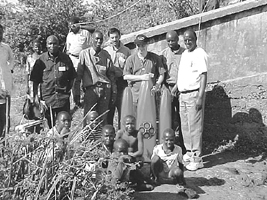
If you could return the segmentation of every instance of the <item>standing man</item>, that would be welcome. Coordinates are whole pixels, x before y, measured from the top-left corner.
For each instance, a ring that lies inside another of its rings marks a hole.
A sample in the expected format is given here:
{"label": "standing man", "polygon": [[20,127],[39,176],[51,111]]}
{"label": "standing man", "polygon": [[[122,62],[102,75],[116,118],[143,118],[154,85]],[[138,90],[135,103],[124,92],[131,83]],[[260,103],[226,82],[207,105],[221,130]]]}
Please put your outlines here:
{"label": "standing man", "polygon": [[169,31],[166,35],[166,40],[168,44],[168,47],[162,51],[161,56],[162,54],[163,64],[164,64],[167,71],[165,76],[165,80],[164,82],[167,88],[169,89],[173,96],[172,103],[171,108],[172,106],[172,128],[176,133],[179,132],[179,142],[182,149],[184,150],[184,148],[181,131],[180,130],[180,125],[179,106],[179,102],[177,92],[176,93],[177,89],[176,83],[177,83],[178,70],[182,53],[185,51],[185,48],[181,47],[178,42],[179,42],[179,37],[176,31]]}
{"label": "standing man", "polygon": [[133,99],[135,118],[136,116],[137,107],[138,101],[139,91],[142,81],[147,81],[151,79],[154,85],[153,90],[155,91],[159,90],[164,79],[164,75],[165,71],[164,67],[160,58],[157,54],[147,51],[148,39],[145,35],[141,34],[136,37],[134,42],[137,48],[137,52],[129,57],[126,62],[124,70],[124,79],[128,81],[132,86]]}
{"label": "standing man", "polygon": [[123,94],[124,89],[127,87],[127,83],[128,82],[123,79],[123,71],[125,64],[127,58],[131,55],[131,51],[121,43],[120,39],[121,35],[120,31],[116,28],[110,28],[108,32],[109,41],[108,42],[108,46],[104,48],[110,55],[115,68],[115,73],[117,89],[117,97],[115,103],[112,105],[110,105],[110,110],[108,114],[107,120],[108,124],[114,125],[113,124],[113,120],[115,112],[116,107],[117,108],[118,114],[118,128],[120,128],[121,113],[121,109]]}
{"label": "standing man", "polygon": [[75,16],[73,16],[70,20],[69,24],[70,30],[70,31],[67,36],[66,41],[66,51],[73,63],[74,68],[77,70],[79,59],[79,55],[81,51],[82,50],[88,48],[90,44],[90,32],[92,33],[94,32],[94,28],[88,30],[90,31],[83,29],[80,28],[82,27],[78,24],[79,22],[79,18]]}
{"label": "standing man", "polygon": [[192,30],[189,30],[184,33],[184,40],[186,49],[182,55],[178,72],[178,78],[177,83],[178,89],[180,93],[180,109],[181,125],[182,131],[185,147],[187,151],[183,158],[186,164],[187,162],[186,168],[189,170],[196,170],[204,166],[201,158],[202,148],[202,137],[204,117],[205,91],[207,80],[208,56],[206,52],[201,48],[196,45],[197,39],[196,33]]}
{"label": "standing man", "polygon": [[[6,125],[8,129],[9,127],[9,118],[7,122],[6,120],[6,116],[7,114],[9,117],[11,98],[10,96],[13,88],[13,84],[12,75],[14,68],[14,57],[11,48],[6,44],[2,42],[3,38],[4,29],[2,25],[0,23],[0,140],[3,136],[4,138],[3,130]],[[8,107],[8,113],[6,113],[7,105]]]}
{"label": "standing man", "polygon": [[[35,63],[31,72],[30,79],[33,83],[33,90],[34,98],[38,93],[38,85],[41,84],[41,94],[40,99],[43,100],[48,108],[45,114],[46,119],[48,120],[48,124],[51,129],[55,123],[56,117],[59,112],[64,111],[70,112],[70,100],[69,102],[70,93],[76,74],[75,70],[71,61],[68,55],[59,51],[59,41],[57,37],[51,34],[46,41],[46,45],[48,52],[43,53],[40,57]],[[50,107],[52,111],[52,117],[50,114]],[[51,117],[54,120],[52,125]]]}
{"label": "standing man", "polygon": [[[109,109],[109,105],[110,99],[113,104],[117,93],[117,89],[115,79],[115,72],[114,67],[112,61],[108,52],[102,49],[101,46],[103,42],[103,34],[99,31],[95,31],[92,36],[92,47],[82,50],[80,54],[78,67],[77,72],[77,77],[74,86],[74,98],[76,105],[80,103],[80,85],[82,80],[83,88],[85,92],[84,99],[84,115],[96,104],[94,110],[100,115]],[[103,122],[102,126],[106,124],[106,115],[102,117]]]}

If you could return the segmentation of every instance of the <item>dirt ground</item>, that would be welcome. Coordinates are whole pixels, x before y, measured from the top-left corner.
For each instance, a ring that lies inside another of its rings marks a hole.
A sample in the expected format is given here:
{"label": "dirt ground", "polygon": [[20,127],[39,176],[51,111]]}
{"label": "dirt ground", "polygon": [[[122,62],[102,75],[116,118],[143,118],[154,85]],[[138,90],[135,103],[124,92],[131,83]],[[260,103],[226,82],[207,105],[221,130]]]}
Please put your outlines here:
{"label": "dirt ground", "polygon": [[[198,170],[194,172],[190,171],[185,171],[185,176],[188,187],[196,191],[198,195],[197,199],[204,200],[263,200],[267,199],[267,165],[266,154],[259,156],[246,158],[235,153],[226,151],[226,152],[209,156],[204,158],[204,168]],[[156,187],[152,192],[141,192],[134,194],[135,199],[140,200],[161,200],[165,199],[172,200],[181,200],[188,199],[187,196],[183,195],[177,193],[177,188],[173,185],[163,185]]]}

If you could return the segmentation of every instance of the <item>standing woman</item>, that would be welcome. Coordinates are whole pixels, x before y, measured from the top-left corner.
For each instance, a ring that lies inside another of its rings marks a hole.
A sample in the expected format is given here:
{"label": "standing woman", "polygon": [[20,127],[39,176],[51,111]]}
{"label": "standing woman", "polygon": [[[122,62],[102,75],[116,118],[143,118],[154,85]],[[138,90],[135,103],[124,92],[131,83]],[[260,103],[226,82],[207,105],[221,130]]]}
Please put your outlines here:
{"label": "standing woman", "polygon": [[33,85],[31,81],[30,80],[30,74],[34,65],[36,60],[39,59],[40,55],[42,54],[41,45],[40,41],[38,40],[34,40],[33,43],[33,48],[32,46],[33,53],[27,56],[26,65],[26,88],[27,94],[29,94],[32,99],[33,97]]}

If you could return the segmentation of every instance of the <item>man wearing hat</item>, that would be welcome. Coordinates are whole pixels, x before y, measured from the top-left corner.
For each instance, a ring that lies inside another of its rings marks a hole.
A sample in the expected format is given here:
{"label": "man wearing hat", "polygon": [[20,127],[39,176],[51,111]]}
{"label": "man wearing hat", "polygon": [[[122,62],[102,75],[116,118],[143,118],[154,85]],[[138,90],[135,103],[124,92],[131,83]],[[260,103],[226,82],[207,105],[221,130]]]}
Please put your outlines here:
{"label": "man wearing hat", "polygon": [[154,85],[154,90],[159,90],[160,86],[164,79],[164,74],[166,70],[164,68],[162,62],[160,58],[157,54],[147,51],[148,39],[145,35],[141,34],[136,37],[134,41],[136,48],[136,53],[127,58],[123,74],[124,75],[124,79],[128,81],[132,86],[133,99],[134,109],[135,115],[136,113],[137,105],[138,101],[139,91],[142,81],[147,81],[151,79]]}

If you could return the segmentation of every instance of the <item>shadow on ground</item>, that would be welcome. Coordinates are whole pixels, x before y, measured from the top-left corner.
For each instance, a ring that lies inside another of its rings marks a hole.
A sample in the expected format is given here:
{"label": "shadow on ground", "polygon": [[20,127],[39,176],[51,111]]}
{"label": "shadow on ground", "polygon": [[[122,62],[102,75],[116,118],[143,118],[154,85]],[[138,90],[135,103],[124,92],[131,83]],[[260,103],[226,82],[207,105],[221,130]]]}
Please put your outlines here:
{"label": "shadow on ground", "polygon": [[[205,163],[205,168],[209,168],[213,166],[220,165],[230,162],[234,162],[242,159],[246,159],[252,156],[258,156],[262,154],[267,145],[267,128],[264,124],[262,115],[260,111],[253,106],[259,107],[253,99],[236,99],[235,96],[239,96],[242,94],[236,93],[239,91],[234,91],[235,95],[227,93],[224,89],[228,87],[223,84],[213,86],[212,90],[211,90],[206,93],[205,115],[204,123],[203,144],[203,159]],[[247,95],[252,91],[259,93],[258,88],[251,88]],[[234,149],[231,146],[235,140]],[[213,154],[212,152],[223,152]],[[232,151],[228,151],[229,148]]]}
{"label": "shadow on ground", "polygon": [[[137,192],[133,195],[136,200],[164,200],[162,199],[169,200],[181,200],[188,199],[188,198],[185,194],[181,193],[178,194],[178,190],[175,185],[164,184],[157,187],[152,191],[148,192]],[[193,189],[199,195],[205,194],[205,191],[201,189],[201,187],[206,186],[220,186],[225,184],[225,180],[217,178],[218,177],[209,178],[209,179],[202,177],[186,177],[187,187]]]}

